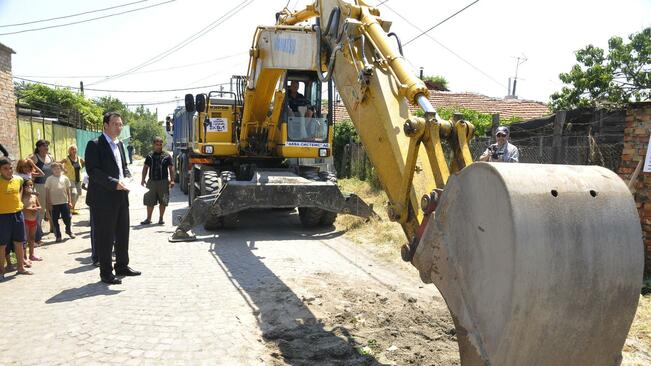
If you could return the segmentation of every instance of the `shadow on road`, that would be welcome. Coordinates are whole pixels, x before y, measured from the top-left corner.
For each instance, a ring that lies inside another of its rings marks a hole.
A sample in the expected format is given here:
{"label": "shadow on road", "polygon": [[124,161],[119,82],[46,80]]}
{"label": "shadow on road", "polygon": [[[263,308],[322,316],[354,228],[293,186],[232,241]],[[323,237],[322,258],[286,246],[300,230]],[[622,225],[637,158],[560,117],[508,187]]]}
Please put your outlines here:
{"label": "shadow on road", "polygon": [[[326,330],[323,325],[297,295],[263,263],[263,258],[256,255],[256,241],[277,241],[280,246],[284,240],[320,240],[340,236],[343,232],[332,232],[332,229],[309,231],[301,227],[296,214],[268,210],[250,212],[241,219],[236,232],[230,231],[223,231],[213,238],[206,238],[212,242],[210,251],[216,261],[249,306],[256,317],[265,341],[274,343],[280,351],[271,354],[289,365],[382,365],[370,355],[362,355],[357,348],[363,346],[356,343],[350,331],[345,327],[337,327],[331,330]],[[195,228],[196,234],[202,236],[208,234],[201,228]],[[241,232],[246,232],[244,240]],[[274,232],[271,240],[269,232]]]}
{"label": "shadow on road", "polygon": [[97,296],[105,296],[114,295],[123,291],[121,290],[115,290],[111,289],[106,285],[100,282],[88,284],[81,287],[64,290],[44,302],[47,304],[66,302]]}

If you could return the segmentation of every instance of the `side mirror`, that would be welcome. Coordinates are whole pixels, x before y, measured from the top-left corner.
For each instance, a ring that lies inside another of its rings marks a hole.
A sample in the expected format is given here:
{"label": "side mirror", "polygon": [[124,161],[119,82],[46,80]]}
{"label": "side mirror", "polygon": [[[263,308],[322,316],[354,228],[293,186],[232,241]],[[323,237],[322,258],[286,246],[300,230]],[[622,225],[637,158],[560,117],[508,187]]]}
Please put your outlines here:
{"label": "side mirror", "polygon": [[195,105],[194,98],[192,94],[186,94],[185,97],[185,108],[188,113],[192,113],[195,112]]}
{"label": "side mirror", "polygon": [[204,94],[197,94],[196,97],[196,104],[195,102],[197,112],[206,112],[206,95]]}

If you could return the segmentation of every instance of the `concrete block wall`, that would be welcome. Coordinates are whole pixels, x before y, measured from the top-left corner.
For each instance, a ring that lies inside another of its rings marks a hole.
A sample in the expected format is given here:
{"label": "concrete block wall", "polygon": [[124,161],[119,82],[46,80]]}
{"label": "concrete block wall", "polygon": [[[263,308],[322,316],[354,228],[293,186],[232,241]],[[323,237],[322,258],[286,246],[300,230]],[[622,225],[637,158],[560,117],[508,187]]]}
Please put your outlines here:
{"label": "concrete block wall", "polygon": [[19,151],[16,110],[15,106],[16,102],[12,77],[12,72],[11,59],[14,51],[0,43],[0,142],[8,151],[11,157],[15,159],[20,158]]}
{"label": "concrete block wall", "polygon": [[[633,103],[627,108],[624,142],[620,167],[618,173],[628,184],[639,162],[645,159],[647,148],[651,134],[651,102]],[[641,170],[635,182],[635,191],[634,195],[641,222],[642,228],[645,251],[645,270],[647,274],[651,274],[651,173],[645,173]]]}

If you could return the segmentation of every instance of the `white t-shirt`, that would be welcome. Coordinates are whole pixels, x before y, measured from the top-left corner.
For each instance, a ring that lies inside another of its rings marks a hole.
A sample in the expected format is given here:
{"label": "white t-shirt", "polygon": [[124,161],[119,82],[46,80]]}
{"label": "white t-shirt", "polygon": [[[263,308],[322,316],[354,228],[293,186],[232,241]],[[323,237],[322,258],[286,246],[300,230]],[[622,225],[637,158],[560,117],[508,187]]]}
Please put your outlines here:
{"label": "white t-shirt", "polygon": [[68,177],[62,174],[58,177],[53,175],[47,178],[45,185],[45,189],[49,189],[49,202],[53,205],[68,204],[68,191],[72,186],[72,185]]}

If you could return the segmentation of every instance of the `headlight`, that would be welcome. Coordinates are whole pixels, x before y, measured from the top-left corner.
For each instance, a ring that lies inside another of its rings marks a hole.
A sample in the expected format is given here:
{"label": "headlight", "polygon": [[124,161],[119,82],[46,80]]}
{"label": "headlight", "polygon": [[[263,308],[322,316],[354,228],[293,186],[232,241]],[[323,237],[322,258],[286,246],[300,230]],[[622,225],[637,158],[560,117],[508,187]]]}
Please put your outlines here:
{"label": "headlight", "polygon": [[322,148],[323,149],[319,149],[319,157],[327,157],[328,155],[328,149]]}
{"label": "headlight", "polygon": [[207,145],[203,147],[204,153],[209,154],[213,154],[214,150],[212,145]]}

